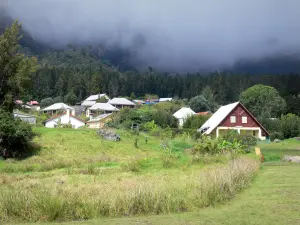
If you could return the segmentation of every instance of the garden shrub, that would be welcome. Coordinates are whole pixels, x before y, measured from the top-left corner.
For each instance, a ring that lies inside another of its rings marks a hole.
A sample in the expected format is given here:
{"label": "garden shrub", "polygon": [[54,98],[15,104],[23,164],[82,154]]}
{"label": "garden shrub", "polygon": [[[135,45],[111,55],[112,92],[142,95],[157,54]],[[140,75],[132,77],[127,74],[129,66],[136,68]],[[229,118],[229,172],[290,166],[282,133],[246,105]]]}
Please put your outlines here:
{"label": "garden shrub", "polygon": [[28,152],[32,150],[29,146],[29,142],[31,141],[34,136],[34,133],[30,125],[24,122],[19,119],[15,119],[11,113],[1,110],[0,111],[0,155],[5,157],[19,157]]}
{"label": "garden shrub", "polygon": [[281,132],[275,132],[277,131],[273,132],[270,134],[270,140],[273,141],[276,139],[283,140],[284,138],[283,133]]}
{"label": "garden shrub", "polygon": [[195,129],[199,129],[210,117],[210,115],[203,115],[201,116],[195,115],[190,117],[185,121],[184,125],[183,123],[183,128]]}

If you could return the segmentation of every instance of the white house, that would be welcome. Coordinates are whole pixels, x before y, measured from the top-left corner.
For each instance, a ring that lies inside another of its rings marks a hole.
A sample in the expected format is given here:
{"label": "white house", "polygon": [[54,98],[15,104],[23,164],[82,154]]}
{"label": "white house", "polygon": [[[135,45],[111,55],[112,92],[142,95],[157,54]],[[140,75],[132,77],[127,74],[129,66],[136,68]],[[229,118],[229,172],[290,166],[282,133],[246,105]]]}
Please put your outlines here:
{"label": "white house", "polygon": [[89,108],[88,109],[86,112],[86,116],[92,118],[96,116],[101,112],[101,114],[107,114],[119,111],[119,109],[108,103],[96,103],[96,104]]}
{"label": "white house", "polygon": [[178,122],[179,122],[179,126],[183,126],[183,125],[187,118],[189,118],[191,116],[197,114],[194,111],[189,108],[185,107],[182,108],[173,114],[174,117],[177,118]]}
{"label": "white house", "polygon": [[43,109],[42,111],[50,114],[53,115],[60,111],[65,112],[68,110],[70,110],[71,115],[75,116],[75,109],[63,103],[56,103],[52,105]]}
{"label": "white house", "polygon": [[122,108],[126,107],[133,108],[137,105],[136,104],[132,102],[125,98],[114,98],[110,100],[109,99],[108,103],[119,109]]}
{"label": "white house", "polygon": [[236,130],[240,134],[244,134],[254,136],[259,139],[264,140],[269,136],[268,132],[257,120],[239,101],[234,103],[230,104],[220,107],[201,127],[198,131],[204,134],[209,135],[213,137],[218,137],[223,135],[229,130]]}
{"label": "white house", "polygon": [[85,122],[78,118],[70,114],[70,110],[66,110],[63,114],[57,115],[49,119],[45,122],[45,127],[50,128],[55,128],[61,125],[66,125],[70,124],[71,125],[73,129],[77,129],[83,126],[85,126]]}

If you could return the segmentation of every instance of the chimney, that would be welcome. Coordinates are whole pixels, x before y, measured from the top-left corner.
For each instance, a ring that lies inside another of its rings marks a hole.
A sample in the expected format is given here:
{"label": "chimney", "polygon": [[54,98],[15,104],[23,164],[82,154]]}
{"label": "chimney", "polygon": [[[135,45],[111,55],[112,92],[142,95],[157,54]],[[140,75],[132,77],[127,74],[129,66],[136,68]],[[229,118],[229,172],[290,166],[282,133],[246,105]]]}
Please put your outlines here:
{"label": "chimney", "polygon": [[70,109],[67,109],[66,112],[66,113],[69,118],[70,114]]}

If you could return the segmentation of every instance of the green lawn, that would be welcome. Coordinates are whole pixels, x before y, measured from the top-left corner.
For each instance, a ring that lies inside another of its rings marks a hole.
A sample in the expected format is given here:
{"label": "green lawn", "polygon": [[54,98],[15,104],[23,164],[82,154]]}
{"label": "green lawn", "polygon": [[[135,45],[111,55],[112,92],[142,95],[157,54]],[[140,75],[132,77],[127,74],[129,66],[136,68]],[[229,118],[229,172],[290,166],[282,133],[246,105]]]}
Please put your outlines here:
{"label": "green lawn", "polygon": [[[254,181],[250,188],[241,193],[235,200],[220,206],[212,208],[201,209],[197,212],[154,216],[125,218],[105,219],[90,221],[78,222],[58,223],[61,225],[69,225],[73,224],[82,225],[111,224],[199,224],[251,224],[256,225],[260,224],[264,225],[269,224],[273,225],[292,224],[300,224],[300,196],[299,192],[300,188],[300,165],[290,164],[274,165],[263,166],[261,171]],[[37,223],[41,225],[45,223]],[[54,223],[46,223],[49,225]]]}
{"label": "green lawn", "polygon": [[278,143],[263,143],[259,144],[263,153],[271,154],[275,154],[281,156],[288,155],[292,156],[296,155],[300,155],[300,140],[298,140],[293,138],[291,139],[285,140]]}

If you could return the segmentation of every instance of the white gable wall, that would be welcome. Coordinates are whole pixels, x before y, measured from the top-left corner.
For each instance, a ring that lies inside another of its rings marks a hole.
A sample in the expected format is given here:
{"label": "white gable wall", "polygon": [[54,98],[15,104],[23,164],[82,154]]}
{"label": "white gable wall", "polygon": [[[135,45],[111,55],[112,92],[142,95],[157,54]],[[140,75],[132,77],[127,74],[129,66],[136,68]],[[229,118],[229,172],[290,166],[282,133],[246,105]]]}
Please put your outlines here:
{"label": "white gable wall", "polygon": [[67,114],[65,114],[59,117],[49,121],[45,123],[45,127],[50,128],[55,128],[59,122],[59,120],[61,124],[68,124],[70,123],[74,129],[79,129],[77,128],[81,127],[85,125],[85,123],[73,117],[71,117]]}

